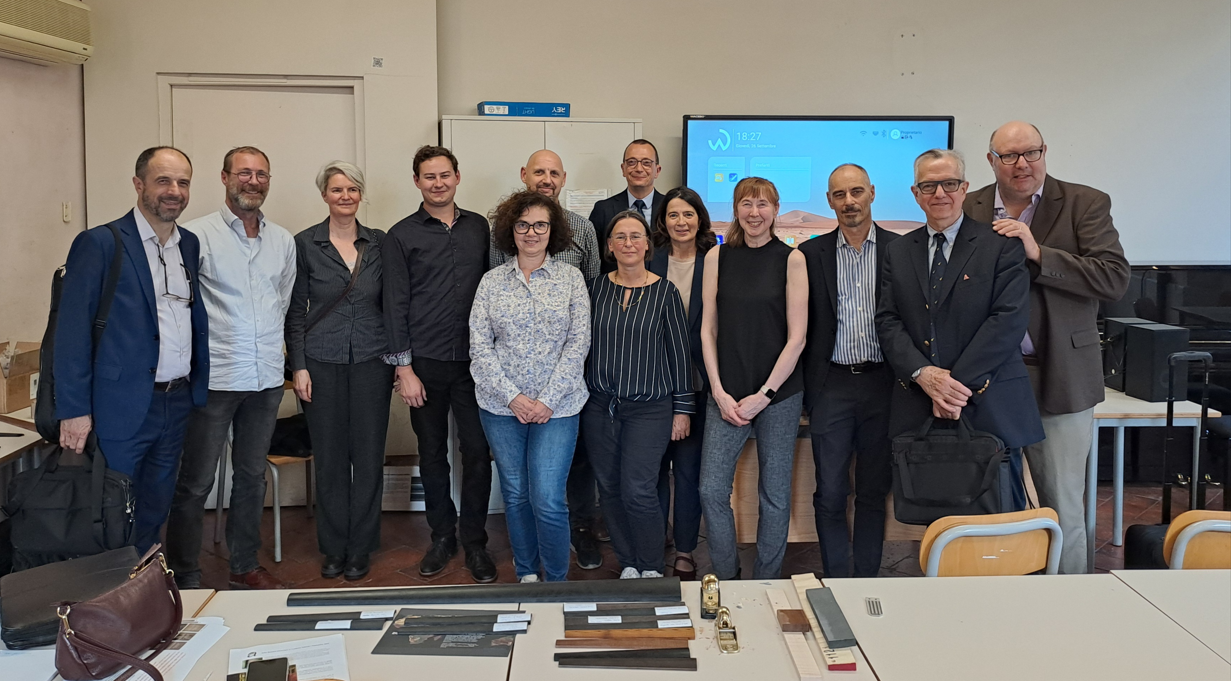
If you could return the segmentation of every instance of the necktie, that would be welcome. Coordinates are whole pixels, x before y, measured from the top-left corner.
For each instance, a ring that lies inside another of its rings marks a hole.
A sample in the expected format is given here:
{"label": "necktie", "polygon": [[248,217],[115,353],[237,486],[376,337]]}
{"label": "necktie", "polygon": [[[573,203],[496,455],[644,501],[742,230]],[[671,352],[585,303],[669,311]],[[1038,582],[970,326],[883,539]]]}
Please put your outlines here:
{"label": "necktie", "polygon": [[[633,204],[633,208],[644,216],[645,216],[646,208],[647,207],[645,203],[642,199],[636,199]],[[646,219],[649,220],[648,216]]]}
{"label": "necktie", "polygon": [[931,316],[930,331],[931,338],[925,344],[929,351],[930,358],[935,365],[940,361],[934,320],[934,316],[938,305],[940,288],[947,262],[943,248],[947,240],[943,233],[936,233],[933,238],[935,246],[929,280],[929,295]]}
{"label": "necktie", "polygon": [[944,246],[946,242],[946,236],[942,233],[938,233],[934,235],[933,240],[935,245],[930,274],[929,283],[930,300],[932,305],[936,306],[938,302],[940,287],[944,274],[947,263],[944,253]]}

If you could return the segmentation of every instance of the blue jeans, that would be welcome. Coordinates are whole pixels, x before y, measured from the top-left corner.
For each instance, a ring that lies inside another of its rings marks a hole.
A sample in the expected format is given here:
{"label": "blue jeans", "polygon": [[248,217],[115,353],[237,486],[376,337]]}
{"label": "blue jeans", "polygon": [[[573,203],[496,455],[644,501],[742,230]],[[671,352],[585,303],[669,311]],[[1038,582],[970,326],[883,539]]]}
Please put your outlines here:
{"label": "blue jeans", "polygon": [[480,408],[480,419],[496,463],[505,504],[505,515],[517,578],[539,573],[541,567],[545,581],[566,581],[570,562],[570,524],[565,490],[578,434],[579,416],[552,418],[545,424],[522,424],[513,416],[495,415]]}

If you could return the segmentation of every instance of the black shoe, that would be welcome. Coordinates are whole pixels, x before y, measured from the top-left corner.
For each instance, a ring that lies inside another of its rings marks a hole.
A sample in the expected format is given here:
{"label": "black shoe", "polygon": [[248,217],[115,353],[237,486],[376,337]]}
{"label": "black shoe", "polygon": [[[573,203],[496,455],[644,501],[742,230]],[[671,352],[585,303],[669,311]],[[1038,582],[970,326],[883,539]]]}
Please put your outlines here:
{"label": "black shoe", "polygon": [[329,579],[336,578],[343,573],[346,561],[345,557],[341,556],[332,556],[326,555],[323,560],[320,573],[322,578]]}
{"label": "black shoe", "polygon": [[475,582],[481,584],[493,582],[497,577],[497,569],[487,550],[482,546],[466,551],[465,565]]}
{"label": "black shoe", "polygon": [[356,581],[361,579],[367,575],[370,571],[370,564],[369,555],[365,553],[359,555],[351,556],[346,559],[345,565],[344,578],[348,581]]}
{"label": "black shoe", "polygon": [[457,553],[458,547],[455,537],[450,537],[435,541],[420,563],[419,572],[420,576],[431,576],[439,573],[444,570],[451,558]]}
{"label": "black shoe", "polygon": [[595,569],[601,567],[603,560],[602,555],[595,541],[592,531],[585,527],[577,527],[572,532],[572,547],[576,554],[578,567],[587,570]]}
{"label": "black shoe", "polygon": [[605,517],[599,516],[594,522],[594,538],[598,541],[607,543],[611,541],[611,537],[605,522]]}

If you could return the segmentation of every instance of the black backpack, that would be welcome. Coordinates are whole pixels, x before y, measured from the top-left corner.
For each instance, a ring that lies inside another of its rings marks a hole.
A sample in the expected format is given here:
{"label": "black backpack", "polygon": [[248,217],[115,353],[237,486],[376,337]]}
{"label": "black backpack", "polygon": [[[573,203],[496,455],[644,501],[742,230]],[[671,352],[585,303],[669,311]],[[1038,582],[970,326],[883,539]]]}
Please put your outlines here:
{"label": "black backpack", "polygon": [[[55,415],[54,347],[60,301],[62,294],[65,266],[60,266],[53,275],[49,316],[40,351],[39,383],[35,408],[35,425],[40,435],[49,442],[58,444],[60,435],[59,422]],[[123,250],[120,232],[114,224],[107,224],[115,240],[115,249],[92,328],[92,352],[96,353],[99,342],[106,326],[120,275]]]}

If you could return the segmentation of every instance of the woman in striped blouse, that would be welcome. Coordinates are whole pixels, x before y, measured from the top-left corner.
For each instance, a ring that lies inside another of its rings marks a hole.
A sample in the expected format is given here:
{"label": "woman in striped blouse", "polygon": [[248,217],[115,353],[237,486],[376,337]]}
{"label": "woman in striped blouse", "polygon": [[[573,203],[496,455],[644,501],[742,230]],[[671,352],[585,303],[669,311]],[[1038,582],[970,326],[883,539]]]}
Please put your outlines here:
{"label": "woman in striped blouse", "polygon": [[621,579],[663,576],[664,516],[656,494],[660,464],[675,430],[686,431],[695,408],[686,315],[678,289],[670,281],[648,271],[645,264],[651,252],[649,225],[639,211],[625,211],[615,216],[608,231],[608,250],[617,262],[617,270],[595,280],[591,294],[592,335],[588,377],[590,397],[582,413],[582,431],[601,494],[601,503],[614,550],[622,568]]}

